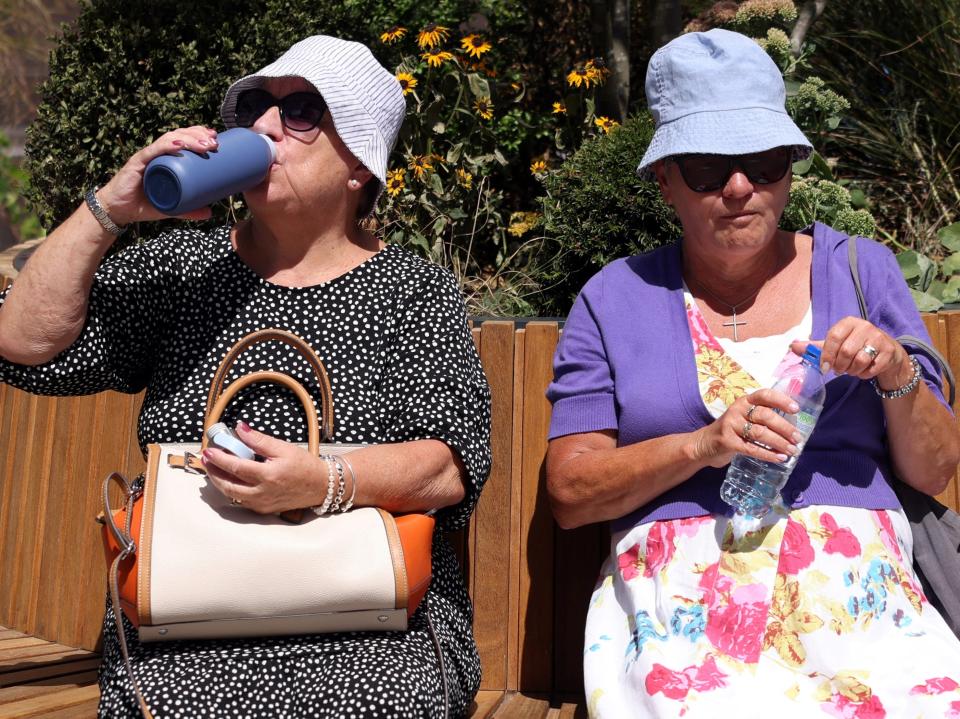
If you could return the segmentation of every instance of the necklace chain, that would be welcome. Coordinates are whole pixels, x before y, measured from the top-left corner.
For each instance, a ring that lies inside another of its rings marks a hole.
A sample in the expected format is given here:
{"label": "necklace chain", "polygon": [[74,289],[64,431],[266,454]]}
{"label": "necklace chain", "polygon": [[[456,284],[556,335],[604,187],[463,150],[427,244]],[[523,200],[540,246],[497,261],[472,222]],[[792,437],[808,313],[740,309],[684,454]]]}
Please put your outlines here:
{"label": "necklace chain", "polygon": [[699,287],[716,301],[729,307],[732,314],[731,321],[722,323],[722,327],[732,327],[735,342],[739,340],[738,331],[738,327],[748,323],[742,320],[738,322],[737,317],[737,308],[757,296],[760,291],[765,285],[767,281],[765,280],[759,287],[748,296],[735,304],[731,304],[719,298],[702,283],[698,282]]}

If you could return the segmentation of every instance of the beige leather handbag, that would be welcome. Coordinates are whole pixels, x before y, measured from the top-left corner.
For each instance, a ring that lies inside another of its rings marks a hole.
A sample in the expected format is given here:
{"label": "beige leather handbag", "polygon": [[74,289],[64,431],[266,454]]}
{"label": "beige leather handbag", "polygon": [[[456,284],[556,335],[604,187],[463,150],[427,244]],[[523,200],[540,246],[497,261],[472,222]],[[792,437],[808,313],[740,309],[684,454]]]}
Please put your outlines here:
{"label": "beige leather handbag", "polygon": [[[278,515],[262,515],[233,504],[208,481],[198,457],[207,444],[206,433],[202,443],[150,445],[143,489],[136,492],[127,480],[115,472],[104,480],[103,536],[110,570],[110,588],[123,654],[128,655],[120,614],[122,610],[138,628],[140,641],[285,635],[360,630],[403,630],[426,591],[431,578],[433,517],[416,513],[397,517],[375,507],[353,509],[341,514],[318,516],[311,512],[294,511]],[[231,399],[241,390],[256,382],[276,382],[294,391],[308,418],[308,451],[316,455],[345,453],[358,446],[320,443],[332,436],[333,414],[330,383],[322,363],[305,341],[282,330],[266,330],[246,336],[225,356],[212,382],[205,417],[205,430],[218,421]],[[223,388],[224,379],[239,354],[253,344],[270,340],[285,342],[299,351],[313,367],[322,395],[321,419],[308,392],[292,378],[275,372],[254,372]],[[110,509],[109,488],[115,482],[123,489],[124,508]]]}

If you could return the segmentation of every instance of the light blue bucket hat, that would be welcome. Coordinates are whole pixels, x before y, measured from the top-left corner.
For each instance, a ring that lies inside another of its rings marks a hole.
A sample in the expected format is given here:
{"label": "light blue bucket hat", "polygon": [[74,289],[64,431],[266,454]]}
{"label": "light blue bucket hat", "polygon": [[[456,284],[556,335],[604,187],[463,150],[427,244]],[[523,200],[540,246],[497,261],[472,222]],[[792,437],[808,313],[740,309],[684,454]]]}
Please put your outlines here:
{"label": "light blue bucket hat", "polygon": [[721,29],[714,29],[707,32],[692,32],[676,38],[655,52],[648,66],[645,88],[649,108],[655,120],[655,133],[637,170],[642,177],[652,179],[651,165],[672,155],[691,153],[734,155],[754,153],[781,146],[793,146],[795,161],[808,157],[813,147],[785,110],[786,92],[781,72],[773,61],[755,41],[741,34]]}

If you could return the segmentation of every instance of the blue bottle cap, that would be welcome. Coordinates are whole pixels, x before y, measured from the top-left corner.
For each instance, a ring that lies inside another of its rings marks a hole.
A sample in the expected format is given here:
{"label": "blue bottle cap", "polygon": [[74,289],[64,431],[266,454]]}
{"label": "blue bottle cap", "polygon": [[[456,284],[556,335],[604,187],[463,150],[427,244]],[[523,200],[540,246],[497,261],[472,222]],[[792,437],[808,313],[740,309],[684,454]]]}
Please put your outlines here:
{"label": "blue bottle cap", "polygon": [[821,356],[821,349],[815,345],[811,343],[805,349],[802,359],[809,361],[810,363],[819,368]]}

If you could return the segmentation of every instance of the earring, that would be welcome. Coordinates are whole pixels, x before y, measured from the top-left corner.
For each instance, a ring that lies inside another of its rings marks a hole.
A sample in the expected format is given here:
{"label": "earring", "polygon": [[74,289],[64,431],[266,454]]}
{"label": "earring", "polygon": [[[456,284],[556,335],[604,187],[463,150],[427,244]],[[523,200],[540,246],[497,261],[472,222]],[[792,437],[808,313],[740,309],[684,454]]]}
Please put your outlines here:
{"label": "earring", "polygon": [[352,179],[348,181],[349,188],[350,186],[352,189],[356,189],[360,187],[360,183],[357,179]]}

